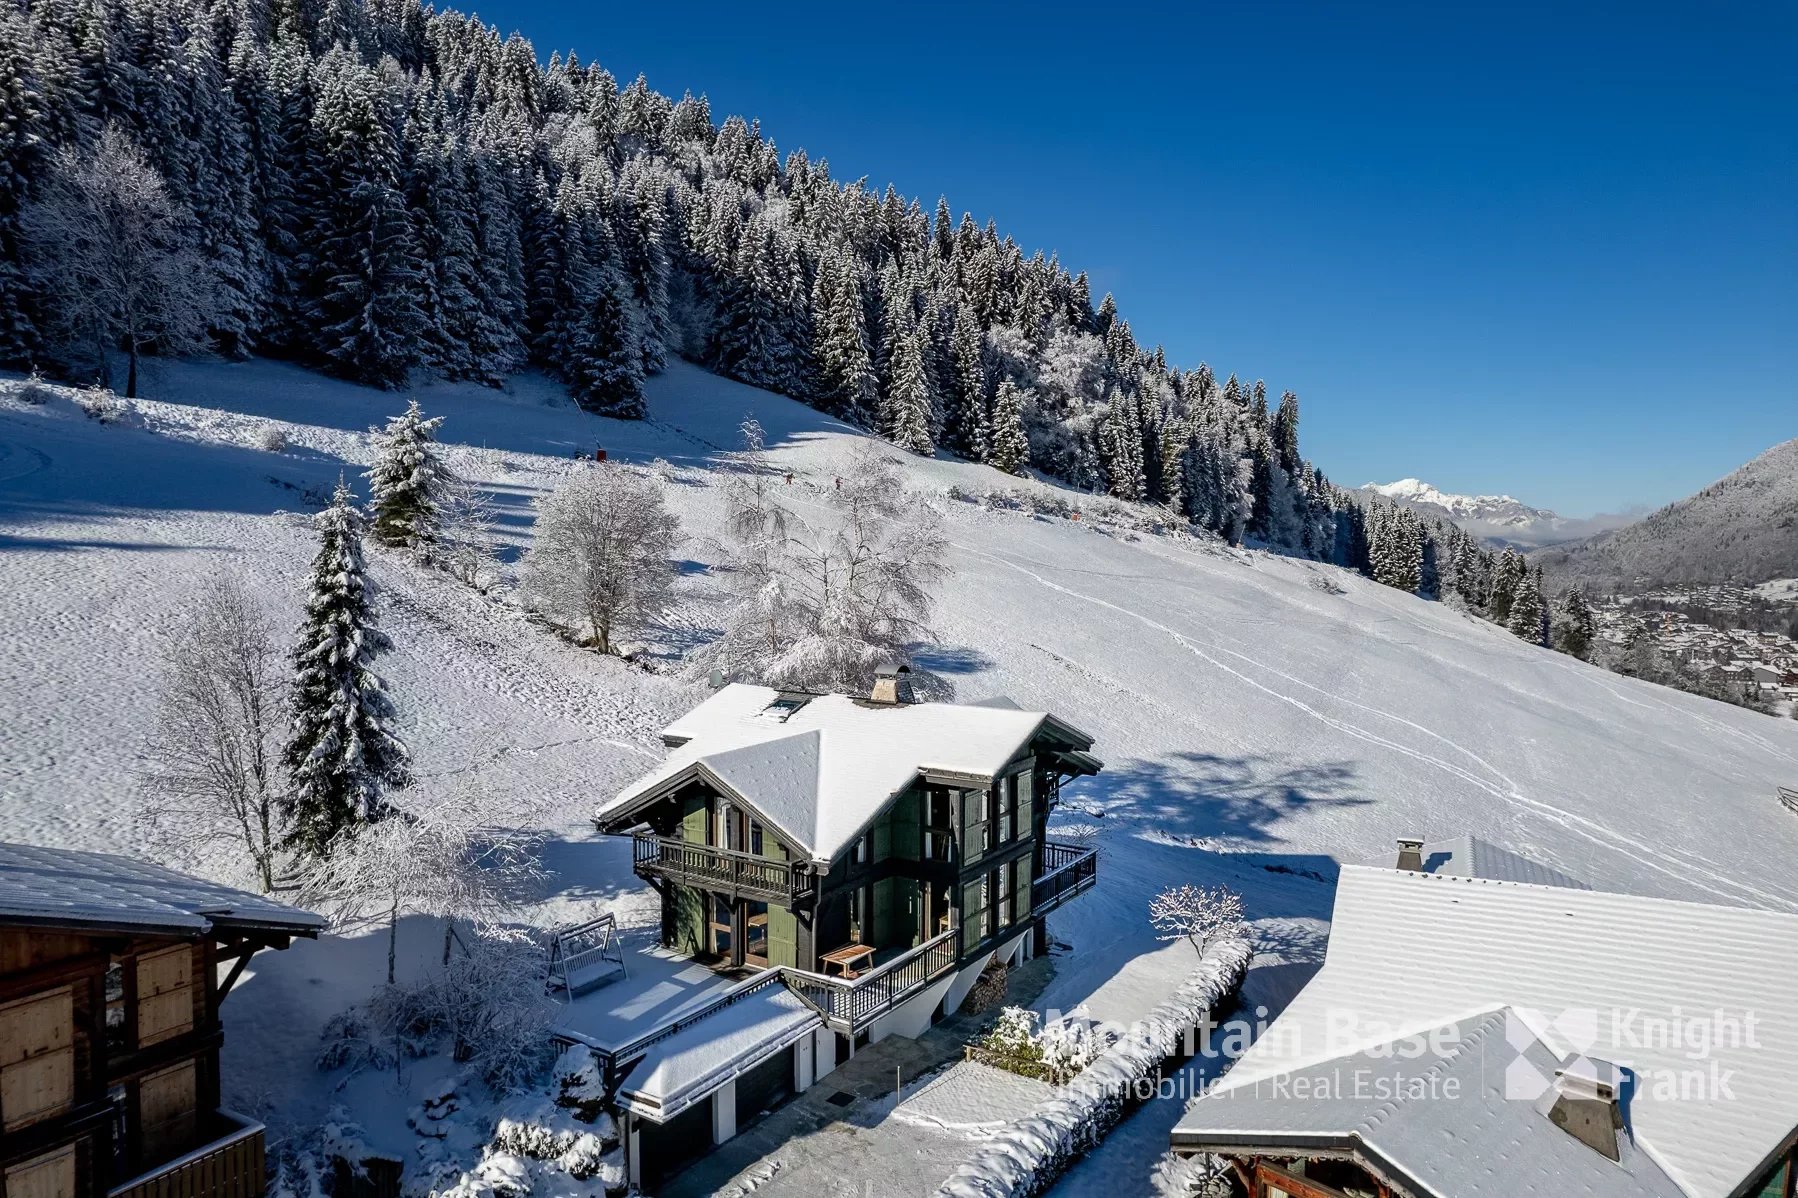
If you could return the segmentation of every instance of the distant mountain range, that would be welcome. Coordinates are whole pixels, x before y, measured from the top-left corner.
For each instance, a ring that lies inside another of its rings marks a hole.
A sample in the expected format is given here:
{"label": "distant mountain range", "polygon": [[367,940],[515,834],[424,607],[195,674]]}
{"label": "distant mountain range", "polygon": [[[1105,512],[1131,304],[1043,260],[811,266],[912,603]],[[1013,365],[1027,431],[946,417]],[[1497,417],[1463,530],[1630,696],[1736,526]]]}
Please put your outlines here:
{"label": "distant mountain range", "polygon": [[1494,545],[1531,549],[1582,538],[1626,523],[1630,517],[1605,515],[1586,519],[1563,517],[1550,510],[1532,507],[1508,495],[1474,496],[1447,493],[1420,479],[1408,478],[1385,484],[1368,484],[1361,489],[1449,521]]}
{"label": "distant mountain range", "polygon": [[1755,585],[1768,580],[1798,576],[1798,438],[1773,447],[1723,479],[1632,524],[1574,543],[1545,548],[1532,556],[1551,575],[1584,579],[1598,588],[1625,590],[1676,583]]}

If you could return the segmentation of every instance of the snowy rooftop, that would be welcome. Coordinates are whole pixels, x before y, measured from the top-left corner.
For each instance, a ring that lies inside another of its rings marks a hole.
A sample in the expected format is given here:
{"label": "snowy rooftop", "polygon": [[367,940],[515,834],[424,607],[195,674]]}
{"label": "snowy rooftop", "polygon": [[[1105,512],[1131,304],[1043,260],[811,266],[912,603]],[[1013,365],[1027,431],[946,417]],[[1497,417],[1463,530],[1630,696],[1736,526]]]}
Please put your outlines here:
{"label": "snowy rooftop", "polygon": [[325,926],[322,918],[263,897],[171,871],[149,863],[117,855],[0,842],[0,923],[70,928],[121,929],[184,935],[203,934],[215,926],[314,935]]}
{"label": "snowy rooftop", "polygon": [[649,1047],[643,1059],[629,1071],[619,1088],[619,1100],[632,1109],[662,1123],[707,1094],[722,1081],[750,1069],[823,1024],[815,1011],[780,983],[754,991]]}
{"label": "snowy rooftop", "polygon": [[[1564,887],[1576,889],[1591,889],[1586,882],[1514,852],[1471,836],[1464,835],[1453,839],[1425,844],[1422,849],[1423,872],[1431,874]],[[1368,866],[1392,869],[1397,867],[1398,853],[1396,849],[1382,857],[1360,863]]]}
{"label": "snowy rooftop", "polygon": [[1643,1148],[1620,1135],[1619,1161],[1613,1162],[1541,1116],[1535,1102],[1506,1097],[1506,1076],[1520,1056],[1537,1077],[1552,1078],[1561,1061],[1537,1039],[1511,1044],[1507,1012],[1493,1011],[1444,1026],[1445,1053],[1409,1053],[1404,1045],[1388,1044],[1219,1093],[1179,1126],[1174,1139],[1191,1147],[1286,1143],[1303,1148],[1354,1140],[1380,1167],[1419,1182],[1429,1193],[1455,1196],[1540,1194],[1661,1198],[1682,1198],[1682,1192]]}
{"label": "snowy rooftop", "polygon": [[612,1050],[700,1008],[740,982],[690,958],[631,934],[627,934],[624,958],[627,975],[577,997],[563,1007],[554,1024],[554,1032],[596,1048]]}
{"label": "snowy rooftop", "polygon": [[[1262,1038],[1240,1058],[1214,1094],[1194,1104],[1176,1130],[1176,1141],[1202,1135],[1215,1124],[1229,1127],[1228,1094],[1255,1083],[1339,1062],[1393,1041],[1509,1008],[1516,1024],[1557,1060],[1583,1054],[1616,1063],[1635,1074],[1626,1117],[1633,1142],[1690,1198],[1725,1198],[1748,1180],[1798,1124],[1798,915],[1540,885],[1349,865],[1341,870],[1325,966]],[[1386,1149],[1403,1157],[1506,1159],[1505,1169],[1442,1190],[1464,1198],[1493,1194],[1565,1194],[1563,1185],[1521,1188],[1510,1182],[1538,1142],[1509,1107],[1503,1117],[1432,1125],[1422,1114],[1385,1125],[1401,1140]],[[1301,1101],[1261,1106],[1262,1131],[1302,1134],[1310,1117]],[[1654,1193],[1628,1184],[1602,1193]],[[1713,1069],[1729,1080],[1726,1088],[1715,1086]]]}
{"label": "snowy rooftop", "polygon": [[[677,746],[657,769],[629,786],[599,813],[601,818],[627,815],[638,801],[656,796],[666,782],[697,771],[734,793],[814,858],[827,861],[849,846],[873,818],[922,771],[990,778],[999,773],[1053,716],[1004,706],[932,703],[872,704],[841,695],[796,696],[759,686],[732,683],[663,730],[664,740]],[[1060,722],[1056,724],[1070,739],[1089,746],[1090,738]]]}

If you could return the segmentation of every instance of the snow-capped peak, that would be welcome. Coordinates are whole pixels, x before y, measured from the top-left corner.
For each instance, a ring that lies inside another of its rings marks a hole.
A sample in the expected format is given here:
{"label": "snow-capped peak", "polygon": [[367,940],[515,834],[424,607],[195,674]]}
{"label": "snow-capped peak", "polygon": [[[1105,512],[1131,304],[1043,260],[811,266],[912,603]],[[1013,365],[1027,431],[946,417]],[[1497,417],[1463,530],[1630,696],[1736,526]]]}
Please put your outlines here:
{"label": "snow-capped peak", "polygon": [[1369,483],[1363,489],[1449,520],[1491,541],[1523,547],[1531,547],[1568,539],[1570,526],[1576,523],[1545,509],[1534,508],[1508,495],[1471,496],[1445,492],[1418,478],[1406,478],[1386,484]]}

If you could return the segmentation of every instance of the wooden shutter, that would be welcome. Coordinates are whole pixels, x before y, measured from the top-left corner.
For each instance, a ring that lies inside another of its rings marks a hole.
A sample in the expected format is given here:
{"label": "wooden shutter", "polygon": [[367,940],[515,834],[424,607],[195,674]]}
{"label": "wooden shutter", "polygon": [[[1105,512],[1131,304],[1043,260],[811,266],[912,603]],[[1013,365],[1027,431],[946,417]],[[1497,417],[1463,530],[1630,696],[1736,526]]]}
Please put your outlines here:
{"label": "wooden shutter", "polygon": [[74,1007],[72,987],[67,986],[0,1007],[0,1122],[0,1129],[9,1132],[67,1110],[75,1098]]}
{"label": "wooden shutter", "polygon": [[198,1129],[195,1061],[188,1060],[170,1068],[144,1077],[139,1084],[139,1118],[145,1153],[148,1159],[163,1159],[189,1150],[195,1142]]}
{"label": "wooden shutter", "polygon": [[4,1175],[6,1198],[76,1198],[76,1152],[74,1144],[66,1146],[7,1168]]}
{"label": "wooden shutter", "polygon": [[145,1047],[188,1032],[194,1027],[194,960],[192,947],[183,945],[141,957],[137,960],[138,1047]]}

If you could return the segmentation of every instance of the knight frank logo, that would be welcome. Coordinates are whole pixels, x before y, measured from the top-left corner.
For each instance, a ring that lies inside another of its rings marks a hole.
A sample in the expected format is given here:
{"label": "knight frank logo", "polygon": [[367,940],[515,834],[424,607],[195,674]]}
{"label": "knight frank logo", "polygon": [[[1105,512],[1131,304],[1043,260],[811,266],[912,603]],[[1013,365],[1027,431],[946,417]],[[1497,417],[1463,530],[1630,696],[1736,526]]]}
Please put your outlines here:
{"label": "knight frank logo", "polygon": [[1725,1056],[1761,1048],[1756,1012],[1720,1010],[1692,1012],[1677,1007],[1657,1011],[1635,1008],[1570,1008],[1557,1012],[1506,1010],[1506,1040],[1513,1054],[1504,1075],[1505,1098],[1532,1103],[1563,1084],[1568,1076],[1615,1072],[1620,1085],[1662,1099],[1733,1100],[1735,1071],[1725,1066]]}

